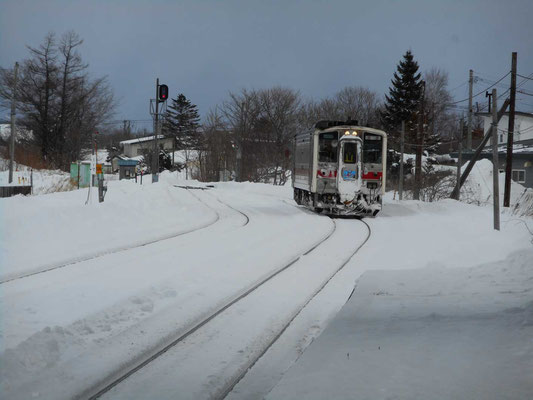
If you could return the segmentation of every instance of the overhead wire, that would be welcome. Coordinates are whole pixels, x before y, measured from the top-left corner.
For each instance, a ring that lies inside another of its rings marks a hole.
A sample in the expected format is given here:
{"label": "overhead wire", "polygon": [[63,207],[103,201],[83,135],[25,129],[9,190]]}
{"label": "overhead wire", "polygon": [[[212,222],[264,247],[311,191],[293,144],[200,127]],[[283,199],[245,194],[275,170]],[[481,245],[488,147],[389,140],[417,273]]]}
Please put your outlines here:
{"label": "overhead wire", "polygon": [[[493,84],[481,91],[472,96],[472,98],[474,98],[485,92],[496,85],[509,75],[512,72],[510,71],[507,73],[497,81]],[[466,98],[458,101],[457,101],[447,104],[447,106],[453,105],[464,102],[469,100],[469,97]]]}

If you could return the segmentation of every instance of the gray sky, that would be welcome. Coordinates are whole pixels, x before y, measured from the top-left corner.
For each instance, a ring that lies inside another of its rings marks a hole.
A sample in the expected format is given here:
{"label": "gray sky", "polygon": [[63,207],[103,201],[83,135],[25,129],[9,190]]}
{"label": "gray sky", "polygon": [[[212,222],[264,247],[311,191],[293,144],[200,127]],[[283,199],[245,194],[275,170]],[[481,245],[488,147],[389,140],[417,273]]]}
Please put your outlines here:
{"label": "gray sky", "polygon": [[[330,95],[348,85],[362,85],[382,94],[386,93],[397,64],[407,49],[411,49],[422,70],[439,67],[449,72],[450,88],[457,101],[466,97],[468,72],[471,67],[482,79],[495,81],[510,70],[511,52],[518,51],[518,73],[526,76],[533,73],[533,0],[437,1],[382,0],[364,1],[153,1],[127,0],[57,1],[0,0],[0,66],[7,67],[29,55],[24,45],[37,46],[49,30],[59,35],[73,28],[85,41],[80,51],[93,77],[107,75],[119,101],[116,119],[149,119],[148,100],[153,95],[156,76],[169,86],[171,98],[181,91],[197,105],[202,115],[225,99],[229,91],[237,91],[242,88],[262,88],[279,85],[297,89],[306,97],[319,98]],[[533,97],[519,94],[518,110],[533,112]],[[475,94],[491,84],[486,81],[479,81],[474,85]],[[521,87],[533,94],[533,81],[528,81]],[[485,101],[484,94],[474,100]]]}

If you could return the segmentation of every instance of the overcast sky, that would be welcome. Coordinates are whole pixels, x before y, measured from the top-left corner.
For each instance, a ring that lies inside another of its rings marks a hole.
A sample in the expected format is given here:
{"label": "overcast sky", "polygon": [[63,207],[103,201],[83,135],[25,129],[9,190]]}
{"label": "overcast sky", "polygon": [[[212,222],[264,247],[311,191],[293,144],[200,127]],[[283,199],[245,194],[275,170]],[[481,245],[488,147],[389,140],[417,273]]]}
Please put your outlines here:
{"label": "overcast sky", "polygon": [[[180,91],[197,104],[202,115],[225,99],[229,91],[237,91],[243,88],[263,88],[280,85],[298,89],[304,97],[320,98],[331,95],[348,85],[365,86],[381,94],[386,93],[397,64],[407,49],[411,49],[422,71],[438,66],[449,73],[449,88],[457,101],[466,97],[469,68],[486,81],[478,81],[473,89],[478,93],[510,70],[512,51],[518,51],[518,73],[526,76],[533,73],[533,0],[437,1],[382,0],[354,1],[145,1],[125,0],[57,1],[0,0],[0,66],[9,67],[28,56],[25,45],[38,46],[47,32],[54,31],[59,35],[68,30],[75,30],[84,40],[81,53],[93,77],[107,75],[119,102],[116,119],[149,119],[148,106],[157,77],[169,86],[171,98]],[[533,111],[533,97],[519,94],[518,111]],[[521,87],[533,94],[533,81],[528,81]],[[485,101],[484,94],[474,100]]]}

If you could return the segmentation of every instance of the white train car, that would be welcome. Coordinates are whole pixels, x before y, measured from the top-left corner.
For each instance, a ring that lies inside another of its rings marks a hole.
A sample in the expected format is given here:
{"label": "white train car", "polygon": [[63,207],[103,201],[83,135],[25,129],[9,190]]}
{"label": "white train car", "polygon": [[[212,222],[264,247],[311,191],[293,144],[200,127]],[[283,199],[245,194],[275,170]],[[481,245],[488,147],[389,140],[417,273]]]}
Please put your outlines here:
{"label": "white train car", "polygon": [[319,121],[313,131],[296,135],[294,144],[293,177],[294,199],[299,204],[329,215],[364,216],[374,216],[382,209],[382,201],[385,191],[386,171],[387,137],[385,132],[377,129],[359,126],[356,121]]}

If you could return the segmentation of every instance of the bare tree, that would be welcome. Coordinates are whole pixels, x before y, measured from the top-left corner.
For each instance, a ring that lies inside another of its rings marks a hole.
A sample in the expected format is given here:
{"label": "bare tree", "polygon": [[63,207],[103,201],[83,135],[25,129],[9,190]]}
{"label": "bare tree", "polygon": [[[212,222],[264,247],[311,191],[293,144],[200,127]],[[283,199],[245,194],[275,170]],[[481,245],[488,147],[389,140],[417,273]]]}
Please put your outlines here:
{"label": "bare tree", "polygon": [[260,103],[256,90],[249,91],[244,89],[237,93],[230,93],[228,100],[224,101],[220,109],[221,114],[225,121],[225,125],[232,134],[233,143],[241,157],[237,157],[235,169],[238,173],[240,180],[257,180],[257,158],[255,153],[257,149],[255,145],[254,136],[254,129],[260,117],[261,110]]}
{"label": "bare tree", "polygon": [[442,136],[448,136],[455,131],[454,121],[455,117],[448,111],[448,105],[451,101],[452,97],[447,88],[448,84],[448,73],[435,67],[424,73],[425,89],[425,93],[424,97],[425,101],[426,119],[427,125],[424,131],[425,135],[424,140],[426,150],[434,150],[438,144]]}
{"label": "bare tree", "polygon": [[379,122],[379,116],[377,112],[380,106],[380,99],[377,93],[363,87],[346,87],[340,91],[335,95],[334,99],[337,104],[338,113],[341,119],[354,119],[358,121],[360,125],[367,126],[378,126]]}
{"label": "bare tree", "polygon": [[318,102],[311,100],[302,105],[299,112],[299,119],[301,127],[309,129],[319,120],[357,120],[360,125],[367,126],[379,126],[380,122],[378,112],[381,106],[381,101],[379,95],[375,92],[363,87],[356,86],[354,87],[346,87],[338,92],[332,98],[325,98]]}
{"label": "bare tree", "polygon": [[[21,63],[17,92],[18,107],[22,114],[20,122],[23,127],[33,132],[34,143],[39,146],[42,159],[52,166],[68,169],[69,163],[79,157],[83,148],[90,147],[91,134],[112,115],[115,104],[111,89],[104,78],[90,80],[87,71],[87,64],[83,63],[77,49],[83,42],[75,32],[67,32],[57,44],[54,33],[49,33],[38,48],[28,47],[31,56]],[[12,70],[3,70],[0,76],[0,99],[4,104],[11,100],[11,88],[13,80]]]}
{"label": "bare tree", "polygon": [[282,185],[286,183],[287,177],[287,172],[290,168],[290,155],[292,147],[292,140],[298,129],[297,118],[297,114],[300,104],[300,97],[299,93],[291,89],[279,87],[259,91],[259,97],[261,108],[261,114],[266,125],[266,135],[262,136],[268,145],[263,147],[272,149],[270,159],[271,164],[273,167],[273,183]]}

